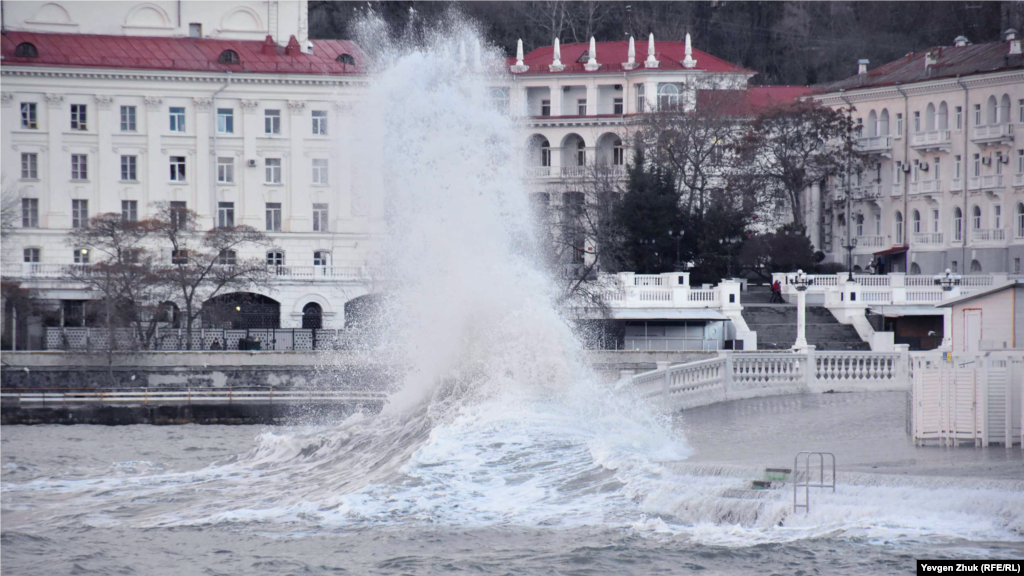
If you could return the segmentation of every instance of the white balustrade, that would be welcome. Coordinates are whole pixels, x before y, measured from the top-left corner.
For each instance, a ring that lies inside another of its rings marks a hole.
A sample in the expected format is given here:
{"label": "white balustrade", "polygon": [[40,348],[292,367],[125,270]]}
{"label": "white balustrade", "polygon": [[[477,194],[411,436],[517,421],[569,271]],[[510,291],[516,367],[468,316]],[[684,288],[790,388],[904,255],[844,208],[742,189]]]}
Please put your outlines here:
{"label": "white balustrade", "polygon": [[873,248],[886,248],[890,247],[889,236],[882,235],[884,236],[857,236],[857,248],[864,248],[868,249]]}
{"label": "white balustrade", "polygon": [[919,233],[911,233],[911,245],[922,245],[939,246],[943,245],[943,233],[937,232],[923,232]]}
{"label": "white balustrade", "polygon": [[972,140],[977,141],[987,141],[1007,139],[1012,139],[1013,135],[1014,125],[1009,123],[1005,124],[993,124],[981,126],[974,126],[972,133]]}
{"label": "white balustrade", "polygon": [[891,150],[891,136],[875,136],[873,137],[865,137],[859,138],[856,145],[859,151],[866,153],[874,153],[885,152]]}
{"label": "white balustrade", "polygon": [[875,275],[855,274],[854,277],[855,282],[863,286],[879,287],[880,286],[890,286],[891,282],[891,278],[887,275]]}
{"label": "white balustrade", "polygon": [[553,169],[549,166],[533,166],[525,168],[525,178],[547,178],[552,176]]}
{"label": "white balustrade", "polygon": [[1012,182],[1013,187],[1024,187],[1024,172],[1020,173],[1013,174],[1013,184]]}
{"label": "white balustrade", "polygon": [[972,240],[977,243],[998,243],[1005,242],[1006,238],[1006,230],[1001,228],[999,229],[977,229],[972,231]]}
{"label": "white balustrade", "polygon": [[911,182],[909,191],[911,195],[924,194],[932,194],[942,192],[942,180],[922,180],[924,181]]}
{"label": "white balustrade", "polygon": [[582,178],[587,176],[587,166],[563,166],[560,170],[561,177],[566,178]]}
{"label": "white balustrade", "polygon": [[906,345],[900,345],[897,352],[833,351],[816,351],[812,348],[806,352],[739,352],[723,351],[715,358],[665,367],[633,376],[630,383],[643,396],[662,409],[672,411],[729,400],[814,391],[869,391],[910,389],[909,354]]}
{"label": "white balustrade", "polygon": [[873,199],[881,196],[881,185],[877,183],[869,184],[851,187],[851,197],[856,200],[865,199]]}
{"label": "white balustrade", "polygon": [[717,299],[717,291],[713,289],[690,289],[688,300],[691,302],[715,302]]}
{"label": "white balustrade", "polygon": [[950,192],[959,192],[963,191],[964,182],[962,178],[952,178],[950,181]]}
{"label": "white balustrade", "polygon": [[987,175],[983,176],[970,177],[968,180],[968,190],[991,190],[1003,188],[1003,175]]}
{"label": "white balustrade", "polygon": [[662,286],[664,281],[661,275],[638,275],[633,275],[633,285],[638,286]]}
{"label": "white balustrade", "polygon": [[948,130],[931,130],[933,131],[919,132],[911,135],[911,146],[915,148],[925,148],[949,146],[951,143],[951,132]]}

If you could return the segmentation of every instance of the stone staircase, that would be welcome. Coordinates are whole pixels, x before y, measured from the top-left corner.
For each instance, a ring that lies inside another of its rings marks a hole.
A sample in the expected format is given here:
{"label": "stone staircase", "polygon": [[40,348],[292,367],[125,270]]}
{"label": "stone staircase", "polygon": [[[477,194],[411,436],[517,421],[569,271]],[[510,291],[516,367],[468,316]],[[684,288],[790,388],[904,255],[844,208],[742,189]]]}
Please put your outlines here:
{"label": "stone staircase", "polygon": [[[753,287],[742,295],[743,310],[742,315],[749,328],[758,333],[758,348],[764,350],[790,349],[795,342],[797,330],[797,306],[793,304],[768,304],[770,292],[767,287]],[[817,350],[870,350],[870,346],[862,340],[853,326],[840,324],[828,309],[822,306],[808,305],[806,309],[807,314],[806,337],[809,345],[814,345]]]}

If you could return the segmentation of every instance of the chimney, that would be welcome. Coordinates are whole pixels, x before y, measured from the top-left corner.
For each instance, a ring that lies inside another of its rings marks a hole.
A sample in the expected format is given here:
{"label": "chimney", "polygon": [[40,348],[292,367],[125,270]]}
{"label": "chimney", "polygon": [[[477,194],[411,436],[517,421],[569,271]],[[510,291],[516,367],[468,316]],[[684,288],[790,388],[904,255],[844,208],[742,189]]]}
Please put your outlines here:
{"label": "chimney", "polygon": [[969,41],[966,36],[960,35],[962,36],[957,36],[954,40],[954,46],[959,47],[963,47],[969,45]]}
{"label": "chimney", "polygon": [[285,49],[285,54],[289,56],[293,56],[301,53],[301,48],[295,36],[292,34]]}
{"label": "chimney", "polygon": [[273,56],[277,54],[277,46],[273,39],[270,35],[267,35],[265,40],[262,45],[261,50],[261,54],[269,56]]}
{"label": "chimney", "polygon": [[1006,41],[1012,41],[1016,39],[1017,35],[1017,31],[1012,28],[1008,28],[1004,33],[1004,37]]}
{"label": "chimney", "polygon": [[924,60],[925,62],[926,71],[937,64],[938,56],[936,50],[927,52]]}
{"label": "chimney", "polygon": [[869,61],[868,59],[859,59],[858,62],[858,75],[867,75]]}

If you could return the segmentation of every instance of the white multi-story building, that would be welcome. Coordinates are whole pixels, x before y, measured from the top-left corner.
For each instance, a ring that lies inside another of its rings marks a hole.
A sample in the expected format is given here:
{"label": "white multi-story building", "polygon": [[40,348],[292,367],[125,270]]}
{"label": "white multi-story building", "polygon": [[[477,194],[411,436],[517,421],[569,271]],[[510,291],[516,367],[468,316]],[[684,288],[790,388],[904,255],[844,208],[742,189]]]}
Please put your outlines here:
{"label": "white multi-story building", "polygon": [[525,116],[525,145],[528,151],[526,174],[536,192],[557,204],[561,193],[568,192],[565,183],[588,176],[587,166],[607,167],[615,176],[624,177],[628,156],[630,118],[663,105],[692,107],[696,103],[698,90],[707,89],[743,90],[755,73],[690,47],[689,41],[656,41],[652,35],[635,49],[632,41],[581,43],[540,47],[517,59],[510,59],[512,111]]}
{"label": "white multi-story building", "polygon": [[[2,73],[2,169],[5,191],[17,195],[21,214],[4,246],[3,280],[18,282],[54,308],[48,323],[84,322],[84,314],[64,314],[95,295],[67,280],[67,267],[87,263],[88,255],[65,241],[67,233],[97,214],[111,212],[139,220],[152,216],[159,202],[195,210],[204,227],[246,224],[267,232],[275,247],[251,248],[236,256],[265,258],[272,276],[268,286],[251,290],[277,311],[257,321],[259,328],[344,327],[344,303],[369,291],[367,264],[376,260],[383,215],[379,170],[359,165],[354,149],[368,148],[366,138],[353,130],[355,110],[366,93],[366,55],[350,41],[308,40],[306,1],[273,0],[269,2],[3,2]],[[651,37],[634,52],[632,41],[544,46],[509,62],[509,77],[496,87],[495,98],[507,100],[511,113],[524,118],[523,143],[530,152],[525,176],[532,193],[556,206],[588,176],[587,165],[607,168],[614,178],[625,178],[631,124],[638,114],[666,105],[696,106],[700,89],[745,90],[753,73],[690,47],[689,41],[657,42]],[[750,90],[751,102],[791,99],[800,93],[785,87]]]}
{"label": "white multi-story building", "polygon": [[858,147],[870,157],[870,167],[847,183],[836,179],[823,189],[816,187],[810,191],[808,218],[811,241],[838,262],[847,262],[846,246],[856,239],[852,265],[863,269],[872,263],[884,270],[933,275],[947,269],[963,273],[999,272],[1021,274],[1024,257],[1024,104],[1024,66],[1020,41],[1011,29],[1005,41],[973,45],[961,36],[952,45],[912,54],[869,71],[867,62],[861,60],[859,74],[824,87],[813,98],[826,105],[850,111],[855,121],[862,125]]}
{"label": "white multi-story building", "polygon": [[237,256],[266,258],[273,280],[263,294],[279,303],[281,327],[301,327],[304,315],[319,315],[323,327],[340,327],[344,301],[366,292],[359,277],[380,227],[381,203],[351,165],[351,147],[360,145],[351,128],[352,106],[363,92],[365,55],[351,41],[307,40],[306,2],[3,2],[2,170],[5,188],[20,197],[21,215],[4,247],[4,280],[17,279],[44,299],[72,300],[90,297],[59,280],[62,266],[81,263],[86,256],[64,242],[67,230],[83,225],[91,215],[113,212],[135,220],[152,216],[156,202],[173,202],[197,212],[204,226],[247,224],[267,232],[275,248]]}

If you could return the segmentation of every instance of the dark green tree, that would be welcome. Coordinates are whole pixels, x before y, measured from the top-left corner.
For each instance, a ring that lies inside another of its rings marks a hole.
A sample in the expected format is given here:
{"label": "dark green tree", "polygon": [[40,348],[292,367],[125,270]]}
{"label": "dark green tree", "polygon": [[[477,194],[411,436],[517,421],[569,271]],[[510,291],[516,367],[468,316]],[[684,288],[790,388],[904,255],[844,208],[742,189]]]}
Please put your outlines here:
{"label": "dark green tree", "polygon": [[[624,268],[640,273],[660,273],[677,270],[675,234],[686,227],[679,208],[679,198],[674,186],[674,178],[671,170],[648,163],[641,147],[637,147],[629,174],[627,188],[615,210],[615,217],[621,230],[619,253],[623,254]],[[679,252],[680,262],[686,262],[691,255],[687,252]]]}

